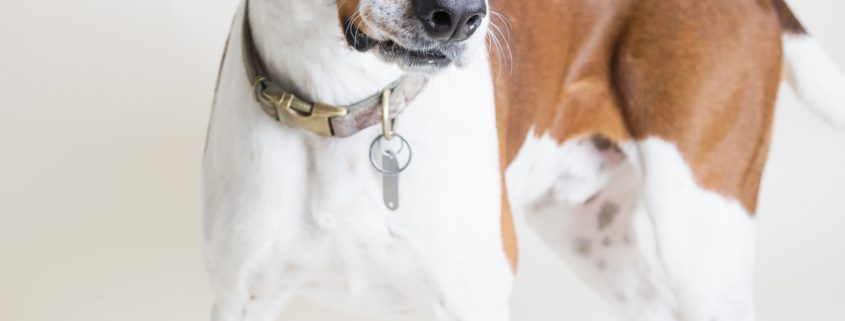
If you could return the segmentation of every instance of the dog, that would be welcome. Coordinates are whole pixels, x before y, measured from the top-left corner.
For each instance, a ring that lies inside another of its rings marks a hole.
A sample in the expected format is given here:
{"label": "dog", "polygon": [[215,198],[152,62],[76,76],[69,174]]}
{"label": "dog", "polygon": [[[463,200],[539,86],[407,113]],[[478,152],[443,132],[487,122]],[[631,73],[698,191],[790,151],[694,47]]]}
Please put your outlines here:
{"label": "dog", "polygon": [[[216,297],[213,320],[274,320],[279,307],[294,294],[349,312],[390,317],[413,315],[440,320],[507,320],[507,302],[514,276],[511,260],[505,250],[514,240],[502,234],[501,201],[502,193],[493,89],[486,50],[487,4],[482,0],[450,2],[395,0],[342,0],[335,4],[314,0],[249,0],[238,10],[224,59],[211,118],[204,164],[205,231],[208,267]],[[395,132],[409,141],[414,160],[399,177],[399,206],[393,211],[384,204],[383,175],[372,167],[368,153],[373,140],[384,132],[383,124],[366,127],[382,117],[379,101],[367,105],[370,96],[381,97],[386,88],[391,88],[391,117],[406,99],[411,104],[400,113]],[[318,119],[315,106],[311,117],[265,107],[270,88],[296,94],[276,96],[287,107],[311,110],[310,102],[335,106],[364,106],[349,119],[328,124],[326,118]],[[464,21],[461,31],[449,23],[452,18]],[[393,87],[404,74],[414,79]],[[258,74],[265,73],[268,85],[262,85]],[[429,16],[425,25],[418,16]]]}
{"label": "dog", "polygon": [[[410,0],[244,0],[236,15],[221,67],[203,160],[204,226],[207,265],[215,296],[213,321],[273,320],[291,296],[298,295],[356,314],[395,318],[416,316],[432,320],[492,321],[509,319],[508,299],[517,267],[516,224],[524,220],[622,315],[631,320],[753,320],[752,278],[754,223],[760,179],[768,150],[775,98],[783,73],[810,106],[835,125],[845,128],[845,79],[781,0],[680,0],[598,1]],[[653,222],[660,262],[646,260],[633,225],[633,208],[643,200]],[[509,36],[505,44],[488,56],[486,35]]]}

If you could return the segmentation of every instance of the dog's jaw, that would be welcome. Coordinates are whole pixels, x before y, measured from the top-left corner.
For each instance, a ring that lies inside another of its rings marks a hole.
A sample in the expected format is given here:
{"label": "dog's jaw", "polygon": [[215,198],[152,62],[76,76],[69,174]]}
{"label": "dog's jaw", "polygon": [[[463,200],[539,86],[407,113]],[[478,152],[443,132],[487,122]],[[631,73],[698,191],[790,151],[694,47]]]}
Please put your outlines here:
{"label": "dog's jaw", "polygon": [[443,70],[451,65],[455,59],[460,59],[463,54],[463,48],[466,46],[453,44],[439,48],[434,48],[426,50],[413,50],[406,48],[390,39],[380,41],[372,38],[364,32],[358,29],[351,21],[346,21],[344,31],[348,45],[352,48],[360,52],[369,52],[375,55],[385,62],[394,64],[408,72],[435,73]]}
{"label": "dog's jaw", "polygon": [[478,47],[484,47],[487,29],[489,28],[489,19],[483,18],[476,32],[466,41],[436,41],[428,35],[422,22],[411,11],[413,1],[357,0],[338,2],[338,13],[348,45],[355,50],[372,53],[384,61],[398,66],[408,72],[437,73],[451,66],[463,67],[467,64],[468,57],[473,57]]}
{"label": "dog's jaw", "polygon": [[306,99],[330,104],[343,105],[352,103],[378,92],[403,75],[403,71],[395,65],[384,62],[371,53],[361,53],[349,49],[337,18],[337,12],[333,6],[326,6],[317,1],[285,0],[249,0],[250,20],[259,56],[272,79]]}

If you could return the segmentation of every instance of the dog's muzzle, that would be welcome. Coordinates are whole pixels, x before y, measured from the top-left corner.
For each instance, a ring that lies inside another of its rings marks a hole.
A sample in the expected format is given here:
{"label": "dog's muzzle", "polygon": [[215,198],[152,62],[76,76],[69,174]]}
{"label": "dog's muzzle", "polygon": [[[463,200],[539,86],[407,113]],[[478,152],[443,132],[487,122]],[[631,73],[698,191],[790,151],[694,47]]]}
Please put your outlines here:
{"label": "dog's muzzle", "polygon": [[460,66],[464,60],[464,53],[469,45],[467,42],[482,26],[487,13],[486,0],[412,0],[411,7],[412,15],[404,17],[399,27],[381,26],[376,25],[367,27],[381,27],[379,34],[386,35],[385,39],[376,39],[362,30],[354,23],[347,21],[344,26],[346,40],[351,47],[361,52],[365,52],[375,49],[376,54],[385,61],[395,63],[408,70],[415,71],[437,71],[454,63]]}

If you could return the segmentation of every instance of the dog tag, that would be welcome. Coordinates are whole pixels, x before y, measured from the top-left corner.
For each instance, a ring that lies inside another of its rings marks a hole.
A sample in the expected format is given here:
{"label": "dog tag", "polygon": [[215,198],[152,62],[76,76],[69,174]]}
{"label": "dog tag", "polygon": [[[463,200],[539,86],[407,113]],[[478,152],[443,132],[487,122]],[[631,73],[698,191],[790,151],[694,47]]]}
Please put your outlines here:
{"label": "dog tag", "polygon": [[[382,174],[383,188],[383,200],[384,204],[389,210],[394,211],[399,208],[399,174],[405,171],[411,163],[413,156],[411,146],[405,138],[397,134],[393,134],[394,139],[392,144],[388,143],[390,139],[386,139],[384,135],[380,135],[371,143],[370,148],[369,160],[374,169]],[[381,158],[379,163],[379,154]]]}
{"label": "dog tag", "polygon": [[385,206],[390,210],[393,211],[397,210],[399,205],[399,173],[401,170],[398,159],[394,152],[389,150],[387,150],[382,153],[382,166],[385,172],[383,175],[383,198]]}

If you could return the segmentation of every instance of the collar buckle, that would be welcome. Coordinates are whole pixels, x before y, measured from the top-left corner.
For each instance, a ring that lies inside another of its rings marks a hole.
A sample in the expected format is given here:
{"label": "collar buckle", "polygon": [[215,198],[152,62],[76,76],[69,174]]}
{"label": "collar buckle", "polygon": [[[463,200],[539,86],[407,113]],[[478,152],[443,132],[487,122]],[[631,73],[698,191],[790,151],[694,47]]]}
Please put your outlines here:
{"label": "collar buckle", "polygon": [[261,96],[273,104],[277,120],[287,122],[295,126],[309,130],[319,135],[326,136],[333,136],[333,132],[331,124],[331,118],[346,116],[349,111],[345,108],[317,103],[312,104],[304,101],[292,94],[284,91],[272,88],[266,88],[261,91]]}

